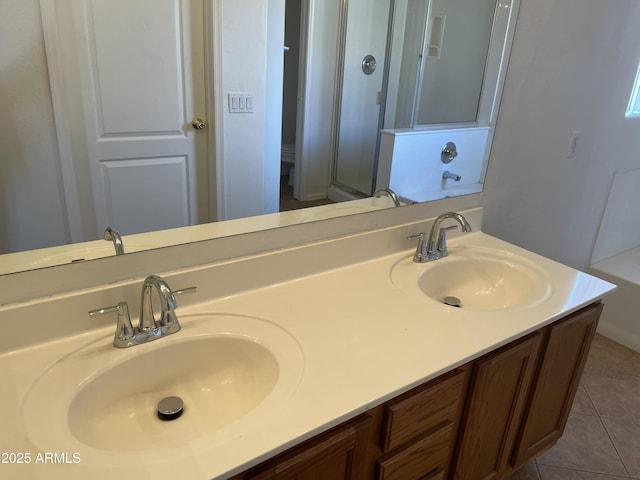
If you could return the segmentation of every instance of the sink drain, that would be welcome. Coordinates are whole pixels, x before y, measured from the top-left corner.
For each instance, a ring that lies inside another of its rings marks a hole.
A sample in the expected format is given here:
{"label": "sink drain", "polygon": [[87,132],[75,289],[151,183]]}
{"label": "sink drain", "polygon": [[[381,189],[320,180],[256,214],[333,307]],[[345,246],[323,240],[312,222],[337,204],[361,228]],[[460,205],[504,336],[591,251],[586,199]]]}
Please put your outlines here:
{"label": "sink drain", "polygon": [[459,308],[463,305],[461,305],[461,301],[459,298],[452,296],[451,296],[444,297],[443,302],[446,305]]}
{"label": "sink drain", "polygon": [[163,399],[158,403],[157,408],[157,414],[160,419],[165,421],[169,421],[174,420],[178,418],[182,415],[184,406],[183,400],[180,398],[175,396],[171,396]]}

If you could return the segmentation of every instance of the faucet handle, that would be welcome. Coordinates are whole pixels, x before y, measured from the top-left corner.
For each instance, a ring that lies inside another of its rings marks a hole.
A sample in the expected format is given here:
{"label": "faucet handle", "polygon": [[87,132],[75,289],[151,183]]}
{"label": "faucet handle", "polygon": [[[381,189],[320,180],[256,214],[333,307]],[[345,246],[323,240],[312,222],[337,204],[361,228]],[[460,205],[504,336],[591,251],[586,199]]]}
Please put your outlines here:
{"label": "faucet handle", "polygon": [[192,287],[188,287],[173,291],[173,296],[179,295],[195,293],[197,292],[197,286],[190,286]]}
{"label": "faucet handle", "polygon": [[176,291],[171,290],[171,296],[172,300],[171,309],[163,312],[162,317],[160,321],[160,325],[167,326],[171,328],[174,325],[179,325],[177,317],[174,311],[174,309],[178,307],[175,297],[181,295],[187,294],[191,294],[197,292],[197,286],[191,286],[175,290]]}
{"label": "faucet handle", "polygon": [[426,233],[422,232],[417,234],[408,236],[406,240],[412,240],[419,239],[418,244],[414,255],[413,260],[418,263],[426,263],[428,256],[428,249],[426,239],[425,241]]}
{"label": "faucet handle", "polygon": [[118,347],[129,346],[129,342],[133,339],[135,332],[131,321],[127,302],[119,302],[117,305],[105,307],[89,311],[88,314],[92,317],[116,312],[118,313],[116,330],[114,338],[114,346]]}
{"label": "faucet handle", "polygon": [[447,231],[454,230],[458,228],[457,224],[452,226],[444,227],[440,228],[436,248],[438,251],[445,252],[447,251],[446,236]]}

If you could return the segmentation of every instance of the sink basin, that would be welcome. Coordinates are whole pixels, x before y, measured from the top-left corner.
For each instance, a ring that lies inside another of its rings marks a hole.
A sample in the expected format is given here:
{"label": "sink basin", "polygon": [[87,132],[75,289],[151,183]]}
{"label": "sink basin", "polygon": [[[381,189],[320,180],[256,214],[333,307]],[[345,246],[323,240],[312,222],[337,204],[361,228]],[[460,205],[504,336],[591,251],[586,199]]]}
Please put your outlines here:
{"label": "sink basin", "polygon": [[[23,415],[30,439],[43,449],[64,444],[71,450],[76,443],[101,451],[128,453],[187,446],[190,442],[215,434],[220,438],[231,429],[251,428],[269,408],[282,402],[297,386],[303,370],[303,357],[297,342],[286,332],[268,321],[244,316],[212,314],[181,318],[183,328],[178,334],[147,344],[121,350],[110,346],[110,338],[103,338],[73,352],[50,367],[31,388],[24,402]],[[158,415],[158,402],[171,395],[181,398],[184,404],[183,414],[174,420],[162,420]]]}
{"label": "sink basin", "polygon": [[463,309],[475,311],[485,311],[527,307],[541,302],[548,298],[552,290],[551,278],[542,268],[525,258],[495,249],[475,247],[461,247],[449,250],[449,256],[435,261],[422,264],[415,263],[410,258],[401,260],[394,265],[391,274],[392,282],[398,287],[451,308],[458,306]]}

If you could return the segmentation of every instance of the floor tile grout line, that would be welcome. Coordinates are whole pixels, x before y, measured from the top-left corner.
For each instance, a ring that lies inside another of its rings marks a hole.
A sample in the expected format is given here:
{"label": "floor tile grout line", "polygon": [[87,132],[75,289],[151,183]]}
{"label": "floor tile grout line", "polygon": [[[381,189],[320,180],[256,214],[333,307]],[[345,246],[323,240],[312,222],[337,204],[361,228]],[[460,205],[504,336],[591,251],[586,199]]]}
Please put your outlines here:
{"label": "floor tile grout line", "polygon": [[538,465],[536,462],[536,466],[540,480],[544,480],[540,472],[540,466],[558,470],[563,470],[575,472],[586,473],[591,474],[618,479],[627,479],[636,480],[628,474],[624,475],[615,474],[611,473],[605,473],[597,471],[583,469],[579,469],[553,465],[543,463]]}
{"label": "floor tile grout line", "polygon": [[544,480],[542,477],[539,467],[537,463],[537,460],[534,460],[535,471],[537,475],[538,480]]}
{"label": "floor tile grout line", "polygon": [[[597,418],[603,428],[606,436],[615,452],[618,459],[624,470],[624,474],[620,475],[608,472],[602,472],[589,470],[577,469],[539,462],[540,458],[536,458],[536,465],[540,465],[553,468],[562,468],[566,470],[570,470],[579,472],[590,473],[621,478],[631,478],[629,471],[613,441],[602,419],[603,417],[598,414]],[[570,416],[590,417],[592,418],[595,416],[581,413],[570,413]]]}
{"label": "floor tile grout line", "polygon": [[584,389],[596,412],[598,418],[613,448],[625,471],[627,478],[630,478],[630,473],[610,433],[603,419],[603,416],[591,396],[588,390],[587,385],[584,385]]}
{"label": "floor tile grout line", "polygon": [[[585,393],[594,413],[595,414],[591,414],[583,413],[581,414],[592,416],[600,416],[600,414],[592,398],[587,389],[586,385],[580,381],[579,385],[579,389],[581,387],[584,392]],[[575,405],[575,401],[576,399],[574,396],[574,402],[572,406],[572,410],[573,410],[573,405]],[[575,413],[571,410],[570,414]]]}
{"label": "floor tile grout line", "polygon": [[631,478],[631,475],[615,443],[603,419],[604,418],[611,418],[609,417],[604,417],[600,415],[598,417],[603,426],[604,429],[607,435],[610,440],[612,445],[622,464],[624,468],[628,478]]}
{"label": "floor tile grout line", "polygon": [[[603,428],[613,448],[625,471],[627,478],[631,478],[630,472],[621,455],[603,419],[604,418],[608,418],[602,414],[596,403],[593,399],[589,390],[588,386],[581,381],[585,392],[590,401]],[[599,373],[598,376],[602,376]]]}
{"label": "floor tile grout line", "polygon": [[595,412],[597,417],[601,418],[601,414],[599,409],[592,397],[586,384],[582,383],[585,392]]}
{"label": "floor tile grout line", "polygon": [[[589,389],[581,377],[578,385],[583,388],[591,405],[593,413],[580,413],[570,412],[570,415],[594,417],[598,417],[598,421],[604,430],[606,437],[599,435],[601,439],[607,438],[612,446],[625,473],[605,473],[597,471],[586,470],[554,465],[550,464],[540,463],[538,458],[533,459],[533,473],[537,476],[537,480],[545,480],[542,473],[546,469],[556,469],[568,472],[591,474],[602,476],[601,478],[640,480],[640,477],[631,475],[629,469],[625,463],[605,423],[605,419],[611,419],[626,420],[640,426],[640,418],[633,417],[632,419],[608,415],[603,415],[595,402]],[[611,365],[609,361],[601,362],[595,362],[603,368],[596,368],[590,372],[586,369],[584,373],[599,378],[611,376],[619,377],[620,376],[640,379],[640,374],[636,373],[636,369],[631,372],[626,371],[622,372],[608,367],[620,365]],[[640,356],[634,356],[630,358],[626,354],[627,347],[621,346],[623,349],[616,348],[615,350],[606,349],[600,353],[609,358],[615,361],[620,356],[620,352],[624,352],[624,358],[618,359],[626,364],[629,360],[634,364],[640,361]],[[605,341],[610,341],[607,337],[602,336]]]}

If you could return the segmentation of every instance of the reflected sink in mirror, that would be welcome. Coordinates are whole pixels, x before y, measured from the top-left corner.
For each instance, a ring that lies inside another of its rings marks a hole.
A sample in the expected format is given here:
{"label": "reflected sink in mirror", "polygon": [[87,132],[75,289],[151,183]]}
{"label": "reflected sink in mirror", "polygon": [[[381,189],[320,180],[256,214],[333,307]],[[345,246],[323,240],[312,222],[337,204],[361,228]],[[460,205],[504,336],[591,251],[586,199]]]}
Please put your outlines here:
{"label": "reflected sink in mirror", "polygon": [[486,311],[530,307],[549,298],[552,291],[552,282],[550,277],[541,267],[526,259],[510,253],[488,248],[463,246],[449,249],[449,256],[438,260],[422,264],[414,263],[410,257],[397,262],[392,268],[391,277],[393,283],[399,288],[450,308],[457,307],[472,311]]}
{"label": "reflected sink in mirror", "polygon": [[[92,448],[102,452],[139,453],[167,448],[178,449],[189,446],[189,442],[213,435],[226,435],[231,427],[243,431],[259,423],[269,405],[280,404],[294,391],[301,377],[304,365],[302,353],[296,341],[285,331],[268,321],[246,316],[213,314],[194,317],[182,316],[182,332],[160,341],[122,350],[113,348],[107,336],[79,348],[50,367],[31,388],[24,402],[23,415],[29,438],[41,448]],[[158,414],[158,402],[169,396],[180,397],[184,403],[183,414],[172,420],[161,420]],[[79,442],[83,447],[72,446]]]}

